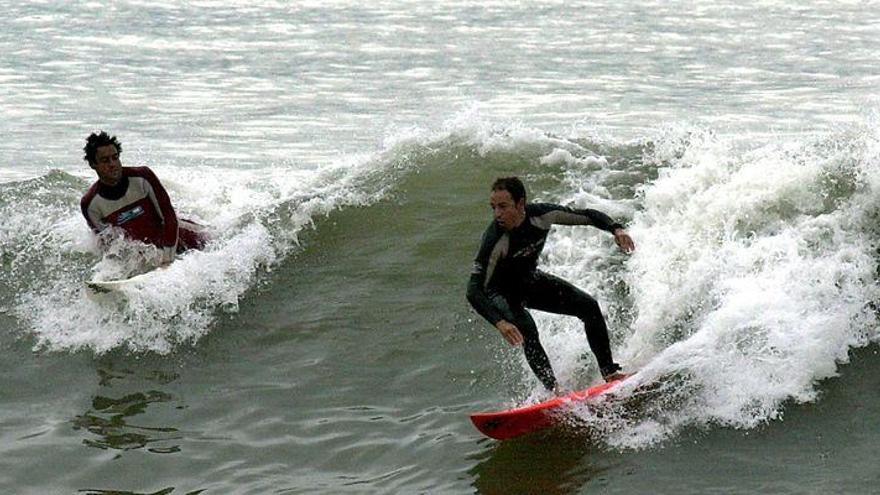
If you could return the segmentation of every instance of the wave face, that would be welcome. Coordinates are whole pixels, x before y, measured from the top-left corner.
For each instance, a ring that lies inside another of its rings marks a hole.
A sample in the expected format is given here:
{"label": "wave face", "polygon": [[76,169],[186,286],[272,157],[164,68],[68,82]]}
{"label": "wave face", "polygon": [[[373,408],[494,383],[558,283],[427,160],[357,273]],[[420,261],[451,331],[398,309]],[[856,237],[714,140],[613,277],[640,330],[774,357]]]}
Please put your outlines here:
{"label": "wave face", "polygon": [[[643,372],[633,385],[631,412],[615,414],[583,413],[583,420],[612,446],[643,447],[671,437],[686,427],[719,424],[747,429],[780,416],[786,401],[813,401],[817,396],[816,382],[833,375],[852,349],[879,339],[875,309],[880,169],[877,127],[867,125],[820,137],[785,138],[753,144],[692,127],[667,127],[636,141],[618,142],[581,128],[564,137],[522,125],[489,123],[467,112],[432,130],[412,130],[389,137],[381,151],[310,170],[171,168],[157,170],[182,214],[212,225],[216,236],[205,251],[190,253],[116,301],[94,300],[85,295],[82,281],[94,277],[108,278],[130,268],[122,261],[150,250],[117,240],[107,252],[99,252],[75,205],[88,182],[58,170],[34,179],[4,183],[0,213],[8,219],[0,235],[4,263],[2,305],[38,349],[63,352],[86,350],[99,354],[115,349],[167,353],[197,343],[246,298],[258,305],[265,282],[297,265],[297,253],[309,250],[309,238],[348,235],[333,227],[333,216],[353,213],[376,228],[375,234],[389,252],[376,254],[389,270],[411,273],[451,253],[455,263],[467,266],[489,216],[486,190],[493,177],[513,173],[525,178],[533,200],[597,208],[627,222],[638,248],[630,257],[618,252],[607,234],[588,228],[555,227],[542,257],[542,267],[575,283],[599,299],[608,318],[617,360]],[[573,389],[595,379],[597,372],[578,320],[536,313],[543,340],[562,384]],[[482,344],[495,357],[478,367],[491,387],[500,380],[523,401],[535,399],[541,391],[518,352],[507,348],[493,335]],[[441,279],[435,290],[452,293],[450,313],[469,314],[463,299],[464,280]],[[395,246],[412,245],[413,225],[424,235],[438,234],[408,256],[394,256]],[[485,323],[472,314],[459,329],[472,336],[488,333]],[[463,358],[457,352],[435,358],[453,368]],[[370,268],[353,256],[351,273],[368,273]],[[320,287],[332,293],[346,288]]]}

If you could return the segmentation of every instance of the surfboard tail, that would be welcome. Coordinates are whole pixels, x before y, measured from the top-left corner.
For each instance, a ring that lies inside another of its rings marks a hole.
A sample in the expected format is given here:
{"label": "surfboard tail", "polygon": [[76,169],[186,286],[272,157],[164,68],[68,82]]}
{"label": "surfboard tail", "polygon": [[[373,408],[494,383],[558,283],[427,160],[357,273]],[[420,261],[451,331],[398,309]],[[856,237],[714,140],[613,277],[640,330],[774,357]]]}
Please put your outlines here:
{"label": "surfboard tail", "polygon": [[542,430],[555,425],[569,412],[572,405],[602,396],[631,375],[627,375],[622,378],[605,383],[600,384],[585,390],[573,392],[565,396],[554,398],[544,402],[503,411],[470,414],[470,418],[475,427],[486,436],[499,440],[505,440]]}

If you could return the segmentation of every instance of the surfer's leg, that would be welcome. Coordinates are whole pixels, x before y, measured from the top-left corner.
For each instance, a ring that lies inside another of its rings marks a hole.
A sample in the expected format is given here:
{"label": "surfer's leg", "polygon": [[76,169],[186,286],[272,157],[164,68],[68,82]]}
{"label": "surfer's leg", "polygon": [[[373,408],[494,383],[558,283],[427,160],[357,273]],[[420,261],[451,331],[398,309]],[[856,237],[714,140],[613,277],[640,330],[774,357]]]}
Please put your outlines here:
{"label": "surfer's leg", "polygon": [[530,286],[526,302],[528,307],[548,312],[573,316],[577,317],[583,321],[586,335],[591,350],[596,357],[602,376],[609,376],[620,369],[619,365],[613,361],[607,326],[599,304],[593,297],[569,283],[557,277],[539,271]]}
{"label": "surfer's leg", "polygon": [[510,304],[508,300],[502,296],[496,295],[491,297],[505,319],[516,326],[523,337],[523,348],[526,359],[533,372],[548,390],[554,391],[556,386],[556,379],[548,357],[539,339],[537,327],[529,312],[520,304]]}
{"label": "surfer's leg", "polygon": [[556,386],[556,381],[554,373],[548,357],[540,341],[536,324],[530,314],[523,307],[522,314],[518,316],[514,323],[519,329],[523,337],[523,348],[528,364],[547,390],[554,391]]}

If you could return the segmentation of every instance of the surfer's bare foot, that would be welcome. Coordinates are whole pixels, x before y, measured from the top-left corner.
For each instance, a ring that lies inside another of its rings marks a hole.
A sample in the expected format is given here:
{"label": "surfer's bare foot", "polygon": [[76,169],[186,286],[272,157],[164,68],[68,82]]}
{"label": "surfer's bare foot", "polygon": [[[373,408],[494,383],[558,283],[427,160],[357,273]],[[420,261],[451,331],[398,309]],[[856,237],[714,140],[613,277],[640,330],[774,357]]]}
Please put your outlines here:
{"label": "surfer's bare foot", "polygon": [[606,382],[610,382],[618,380],[624,379],[627,375],[618,371],[610,374],[603,377]]}
{"label": "surfer's bare foot", "polygon": [[621,366],[618,364],[613,362],[606,366],[600,367],[600,372],[603,378],[607,382],[623,379],[626,375],[621,372]]}

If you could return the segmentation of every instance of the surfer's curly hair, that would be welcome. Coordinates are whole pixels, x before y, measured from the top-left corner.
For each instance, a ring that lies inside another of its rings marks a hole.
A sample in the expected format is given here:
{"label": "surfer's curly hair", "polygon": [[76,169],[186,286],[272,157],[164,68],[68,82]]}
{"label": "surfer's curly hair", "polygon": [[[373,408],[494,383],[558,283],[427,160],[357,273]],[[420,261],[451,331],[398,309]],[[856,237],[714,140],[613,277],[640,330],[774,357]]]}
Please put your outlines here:
{"label": "surfer's curly hair", "polygon": [[520,199],[526,199],[526,192],[525,187],[521,180],[517,177],[513,176],[511,177],[502,177],[496,179],[492,186],[492,191],[508,191],[515,202],[519,202]]}
{"label": "surfer's curly hair", "polygon": [[83,149],[85,153],[83,159],[91,165],[96,165],[96,154],[99,147],[110,145],[114,145],[118,153],[122,154],[122,147],[116,136],[111,136],[102,130],[99,132],[90,134],[86,139],[87,143]]}

